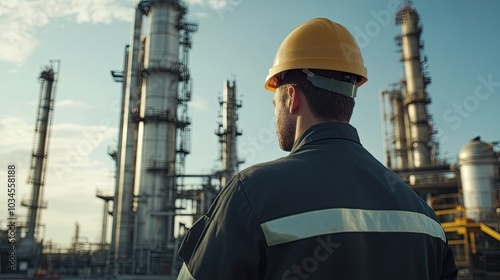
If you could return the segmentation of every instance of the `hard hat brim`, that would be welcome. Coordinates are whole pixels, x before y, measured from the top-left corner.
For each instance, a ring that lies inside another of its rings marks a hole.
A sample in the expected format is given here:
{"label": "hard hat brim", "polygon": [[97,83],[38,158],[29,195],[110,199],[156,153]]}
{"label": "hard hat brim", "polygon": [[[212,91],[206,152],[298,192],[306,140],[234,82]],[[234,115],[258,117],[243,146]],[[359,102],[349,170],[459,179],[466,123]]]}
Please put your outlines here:
{"label": "hard hat brim", "polygon": [[358,44],[352,35],[345,27],[326,18],[315,18],[304,23],[293,30],[284,40],[281,44],[276,54],[273,65],[269,70],[264,86],[267,90],[275,91],[275,87],[271,84],[271,79],[276,75],[284,71],[296,69],[316,69],[323,70],[338,71],[357,75],[361,77],[360,81],[355,85],[359,87],[367,81],[367,72]]}

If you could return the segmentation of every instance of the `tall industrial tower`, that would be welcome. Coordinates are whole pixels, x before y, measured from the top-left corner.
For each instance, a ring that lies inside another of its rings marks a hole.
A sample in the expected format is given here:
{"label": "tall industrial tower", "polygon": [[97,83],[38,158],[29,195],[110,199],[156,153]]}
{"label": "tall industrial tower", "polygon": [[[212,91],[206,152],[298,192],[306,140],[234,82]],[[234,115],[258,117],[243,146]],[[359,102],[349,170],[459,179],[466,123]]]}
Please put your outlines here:
{"label": "tall industrial tower", "polygon": [[419,16],[410,1],[406,1],[396,13],[395,18],[396,24],[401,25],[402,33],[396,37],[396,42],[401,48],[401,60],[404,66],[404,79],[397,86],[382,92],[386,121],[390,122],[385,126],[391,135],[386,136],[387,164],[391,167],[400,169],[429,167],[435,164],[437,149],[432,139],[433,132],[431,120],[426,106],[431,102],[425,89],[431,81],[425,70],[426,66],[426,57],[421,55],[422,46],[420,39],[422,28],[419,22]]}
{"label": "tall industrial tower", "polygon": [[[123,76],[122,118],[120,130],[119,147],[116,155],[117,165],[117,177],[114,202],[114,215],[110,264],[113,268],[113,273],[124,274],[168,274],[173,270],[171,266],[174,252],[174,219],[176,211],[177,187],[177,172],[183,172],[184,158],[189,152],[189,128],[190,122],[187,112],[187,104],[191,96],[191,78],[187,67],[188,51],[191,47],[191,33],[197,31],[197,24],[186,21],[187,6],[181,0],[151,0],[139,2],[136,8],[130,46],[126,49],[127,55]],[[143,27],[143,22],[147,22],[147,27]]]}
{"label": "tall industrial tower", "polygon": [[238,160],[237,153],[237,137],[243,134],[237,129],[236,121],[238,120],[237,109],[241,108],[241,102],[236,99],[236,80],[231,81],[227,80],[224,83],[223,95],[219,100],[221,107],[222,121],[219,125],[216,135],[219,136],[219,141],[221,144],[221,158],[222,163],[221,178],[221,187],[224,187],[233,175],[238,171],[238,167],[241,162]]}
{"label": "tall industrial tower", "polygon": [[21,257],[26,257],[30,267],[35,266],[41,249],[37,244],[41,237],[39,231],[41,209],[47,208],[43,198],[46,172],[49,146],[50,133],[53,116],[54,103],[56,92],[56,87],[60,64],[59,60],[55,60],[41,72],[39,77],[41,84],[38,110],[35,128],[35,133],[31,163],[28,179],[28,183],[32,184],[31,196],[29,201],[22,201],[22,205],[28,207],[27,228],[26,234],[19,247]]}
{"label": "tall industrial tower", "polygon": [[[22,204],[28,207],[28,229],[26,233],[26,238],[38,241],[38,228],[40,217],[40,209],[46,208],[46,204],[43,200],[43,195],[49,146],[50,130],[51,128],[58,71],[55,71],[53,65],[49,65],[41,73],[39,77],[41,84],[38,112],[35,129],[35,135],[30,170],[28,179],[28,183],[32,184],[31,200],[27,203]],[[56,64],[57,70],[59,67],[59,61],[54,61]]]}

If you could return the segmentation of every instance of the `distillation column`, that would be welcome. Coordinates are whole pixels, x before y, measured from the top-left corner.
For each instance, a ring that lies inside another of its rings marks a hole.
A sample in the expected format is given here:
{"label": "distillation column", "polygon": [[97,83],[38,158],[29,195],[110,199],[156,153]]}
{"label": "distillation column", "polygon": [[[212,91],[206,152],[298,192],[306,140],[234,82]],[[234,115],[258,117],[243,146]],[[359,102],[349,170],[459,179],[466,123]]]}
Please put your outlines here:
{"label": "distillation column", "polygon": [[173,1],[158,0],[148,2],[148,32],[146,40],[143,74],[143,81],[140,102],[138,130],[138,148],[136,171],[136,182],[139,182],[138,207],[136,214],[136,236],[134,237],[135,273],[142,274],[155,274],[168,269],[169,264],[167,259],[174,250],[174,222],[176,193],[175,176],[176,144],[178,93],[178,85],[183,66],[179,59],[179,24],[185,8],[179,1]]}
{"label": "distillation column", "polygon": [[421,27],[419,23],[419,17],[416,11],[410,4],[406,3],[396,14],[396,23],[401,24],[402,30],[401,38],[402,52],[401,58],[404,64],[406,91],[404,95],[404,104],[406,105],[408,122],[407,124],[408,132],[406,136],[408,137],[408,158],[410,167],[425,167],[431,165],[431,130],[429,124],[429,118],[426,106],[430,102],[425,89],[430,80],[423,72],[420,54],[421,45],[420,41]]}
{"label": "distillation column", "polygon": [[28,208],[26,235],[22,238],[17,246],[17,253],[19,266],[26,264],[28,268],[35,268],[40,265],[42,248],[40,241],[42,237],[39,232],[41,209],[46,208],[46,204],[43,199],[45,179],[49,146],[50,133],[56,90],[56,86],[60,63],[57,59],[54,63],[58,66],[55,71],[53,65],[47,66],[41,73],[39,78],[41,83],[38,112],[36,122],[32,157],[28,179],[28,183],[32,185],[31,195],[29,201],[22,200],[21,205]]}
{"label": "distillation column", "polygon": [[386,89],[381,92],[381,101],[383,116],[385,149],[386,155],[386,163],[388,168],[395,169],[404,169],[408,168],[408,159],[407,136],[406,138],[407,130],[407,116],[405,106],[404,107],[401,85],[396,86],[392,86]]}
{"label": "distillation column", "polygon": [[134,179],[136,167],[136,145],[137,123],[133,117],[133,113],[136,108],[140,96],[141,82],[141,76],[139,72],[139,66],[141,62],[140,50],[141,44],[141,33],[143,12],[139,4],[135,11],[135,16],[133,28],[131,34],[131,43],[129,49],[127,47],[125,64],[123,76],[123,89],[120,130],[118,147],[116,159],[117,163],[117,171],[113,212],[113,222],[112,237],[110,249],[110,265],[113,273],[128,274],[132,273],[132,251],[133,235]]}
{"label": "distillation column", "polygon": [[408,155],[406,143],[407,143],[406,137],[405,124],[405,112],[401,93],[399,90],[391,91],[391,98],[394,114],[394,124],[395,142],[395,146],[397,162],[397,167],[402,169],[408,167]]}
{"label": "distillation column", "polygon": [[[187,103],[190,99],[191,92],[189,72],[187,68],[187,52],[191,45],[190,32],[196,31],[197,24],[185,21],[184,16],[187,12],[187,7],[181,0],[143,0],[137,4],[130,45],[127,49],[123,76],[112,72],[114,78],[123,77],[123,81],[122,104],[122,116],[119,135],[119,147],[116,153],[117,175],[114,200],[112,242],[109,262],[112,274],[166,274],[176,268],[169,267],[174,253],[174,224],[176,192],[176,167],[184,165],[184,156],[189,153],[189,119],[187,115]],[[181,44],[184,52],[181,61],[179,54]],[[180,94],[179,83],[184,83]],[[147,18],[147,28],[142,27]],[[176,164],[177,156],[181,160]]]}
{"label": "distillation column", "polygon": [[55,72],[52,66],[48,66],[40,75],[41,85],[40,99],[35,131],[35,137],[29,176],[28,181],[32,186],[31,201],[22,204],[28,207],[28,229],[26,233],[26,239],[35,241],[39,238],[38,233],[38,225],[40,218],[40,209],[45,207],[43,200],[43,190],[45,179],[48,151],[50,132],[55,95],[56,77],[58,73]]}
{"label": "distillation column", "polygon": [[238,170],[239,161],[237,155],[237,145],[236,138],[242,134],[238,132],[236,123],[237,119],[237,109],[241,107],[241,105],[236,98],[236,82],[227,80],[224,83],[223,95],[220,104],[222,108],[222,122],[219,126],[219,129],[216,133],[219,137],[221,145],[221,159],[222,163],[221,180],[221,187],[224,187],[231,178]]}

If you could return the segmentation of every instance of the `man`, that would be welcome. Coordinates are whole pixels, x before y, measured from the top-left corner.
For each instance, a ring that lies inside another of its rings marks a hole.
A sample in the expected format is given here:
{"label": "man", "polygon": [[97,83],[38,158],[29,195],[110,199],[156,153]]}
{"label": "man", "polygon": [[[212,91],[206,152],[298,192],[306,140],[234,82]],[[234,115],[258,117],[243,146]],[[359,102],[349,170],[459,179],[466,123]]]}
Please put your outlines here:
{"label": "man", "polygon": [[291,32],[279,48],[265,84],[266,88],[275,92],[274,100],[277,132],[280,147],[291,154],[274,161],[253,166],[235,175],[221,192],[208,212],[191,229],[185,238],[179,252],[184,263],[178,279],[394,279],[456,279],[456,269],[452,252],[448,245],[446,236],[432,210],[402,181],[373,157],[361,146],[356,130],[348,123],[352,113],[357,88],[366,82],[366,69],[357,44],[352,36],[344,27],[325,18],[317,18],[304,23]]}

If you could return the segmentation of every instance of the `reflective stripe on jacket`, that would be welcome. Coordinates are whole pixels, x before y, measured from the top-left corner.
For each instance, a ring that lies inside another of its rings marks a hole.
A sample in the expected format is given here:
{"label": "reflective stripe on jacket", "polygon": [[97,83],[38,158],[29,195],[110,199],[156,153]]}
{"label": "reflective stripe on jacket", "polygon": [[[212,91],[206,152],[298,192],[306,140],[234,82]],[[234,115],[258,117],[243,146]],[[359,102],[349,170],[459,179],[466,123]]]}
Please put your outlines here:
{"label": "reflective stripe on jacket", "polygon": [[240,280],[253,279],[313,280],[318,279],[456,279],[457,268],[445,234],[431,208],[395,174],[386,168],[361,146],[356,130],[349,124],[332,122],[315,125],[304,132],[296,142],[289,155],[271,162],[256,165],[238,173],[220,193],[208,212],[196,222],[185,237],[178,253],[185,262],[177,279],[236,279]]}

